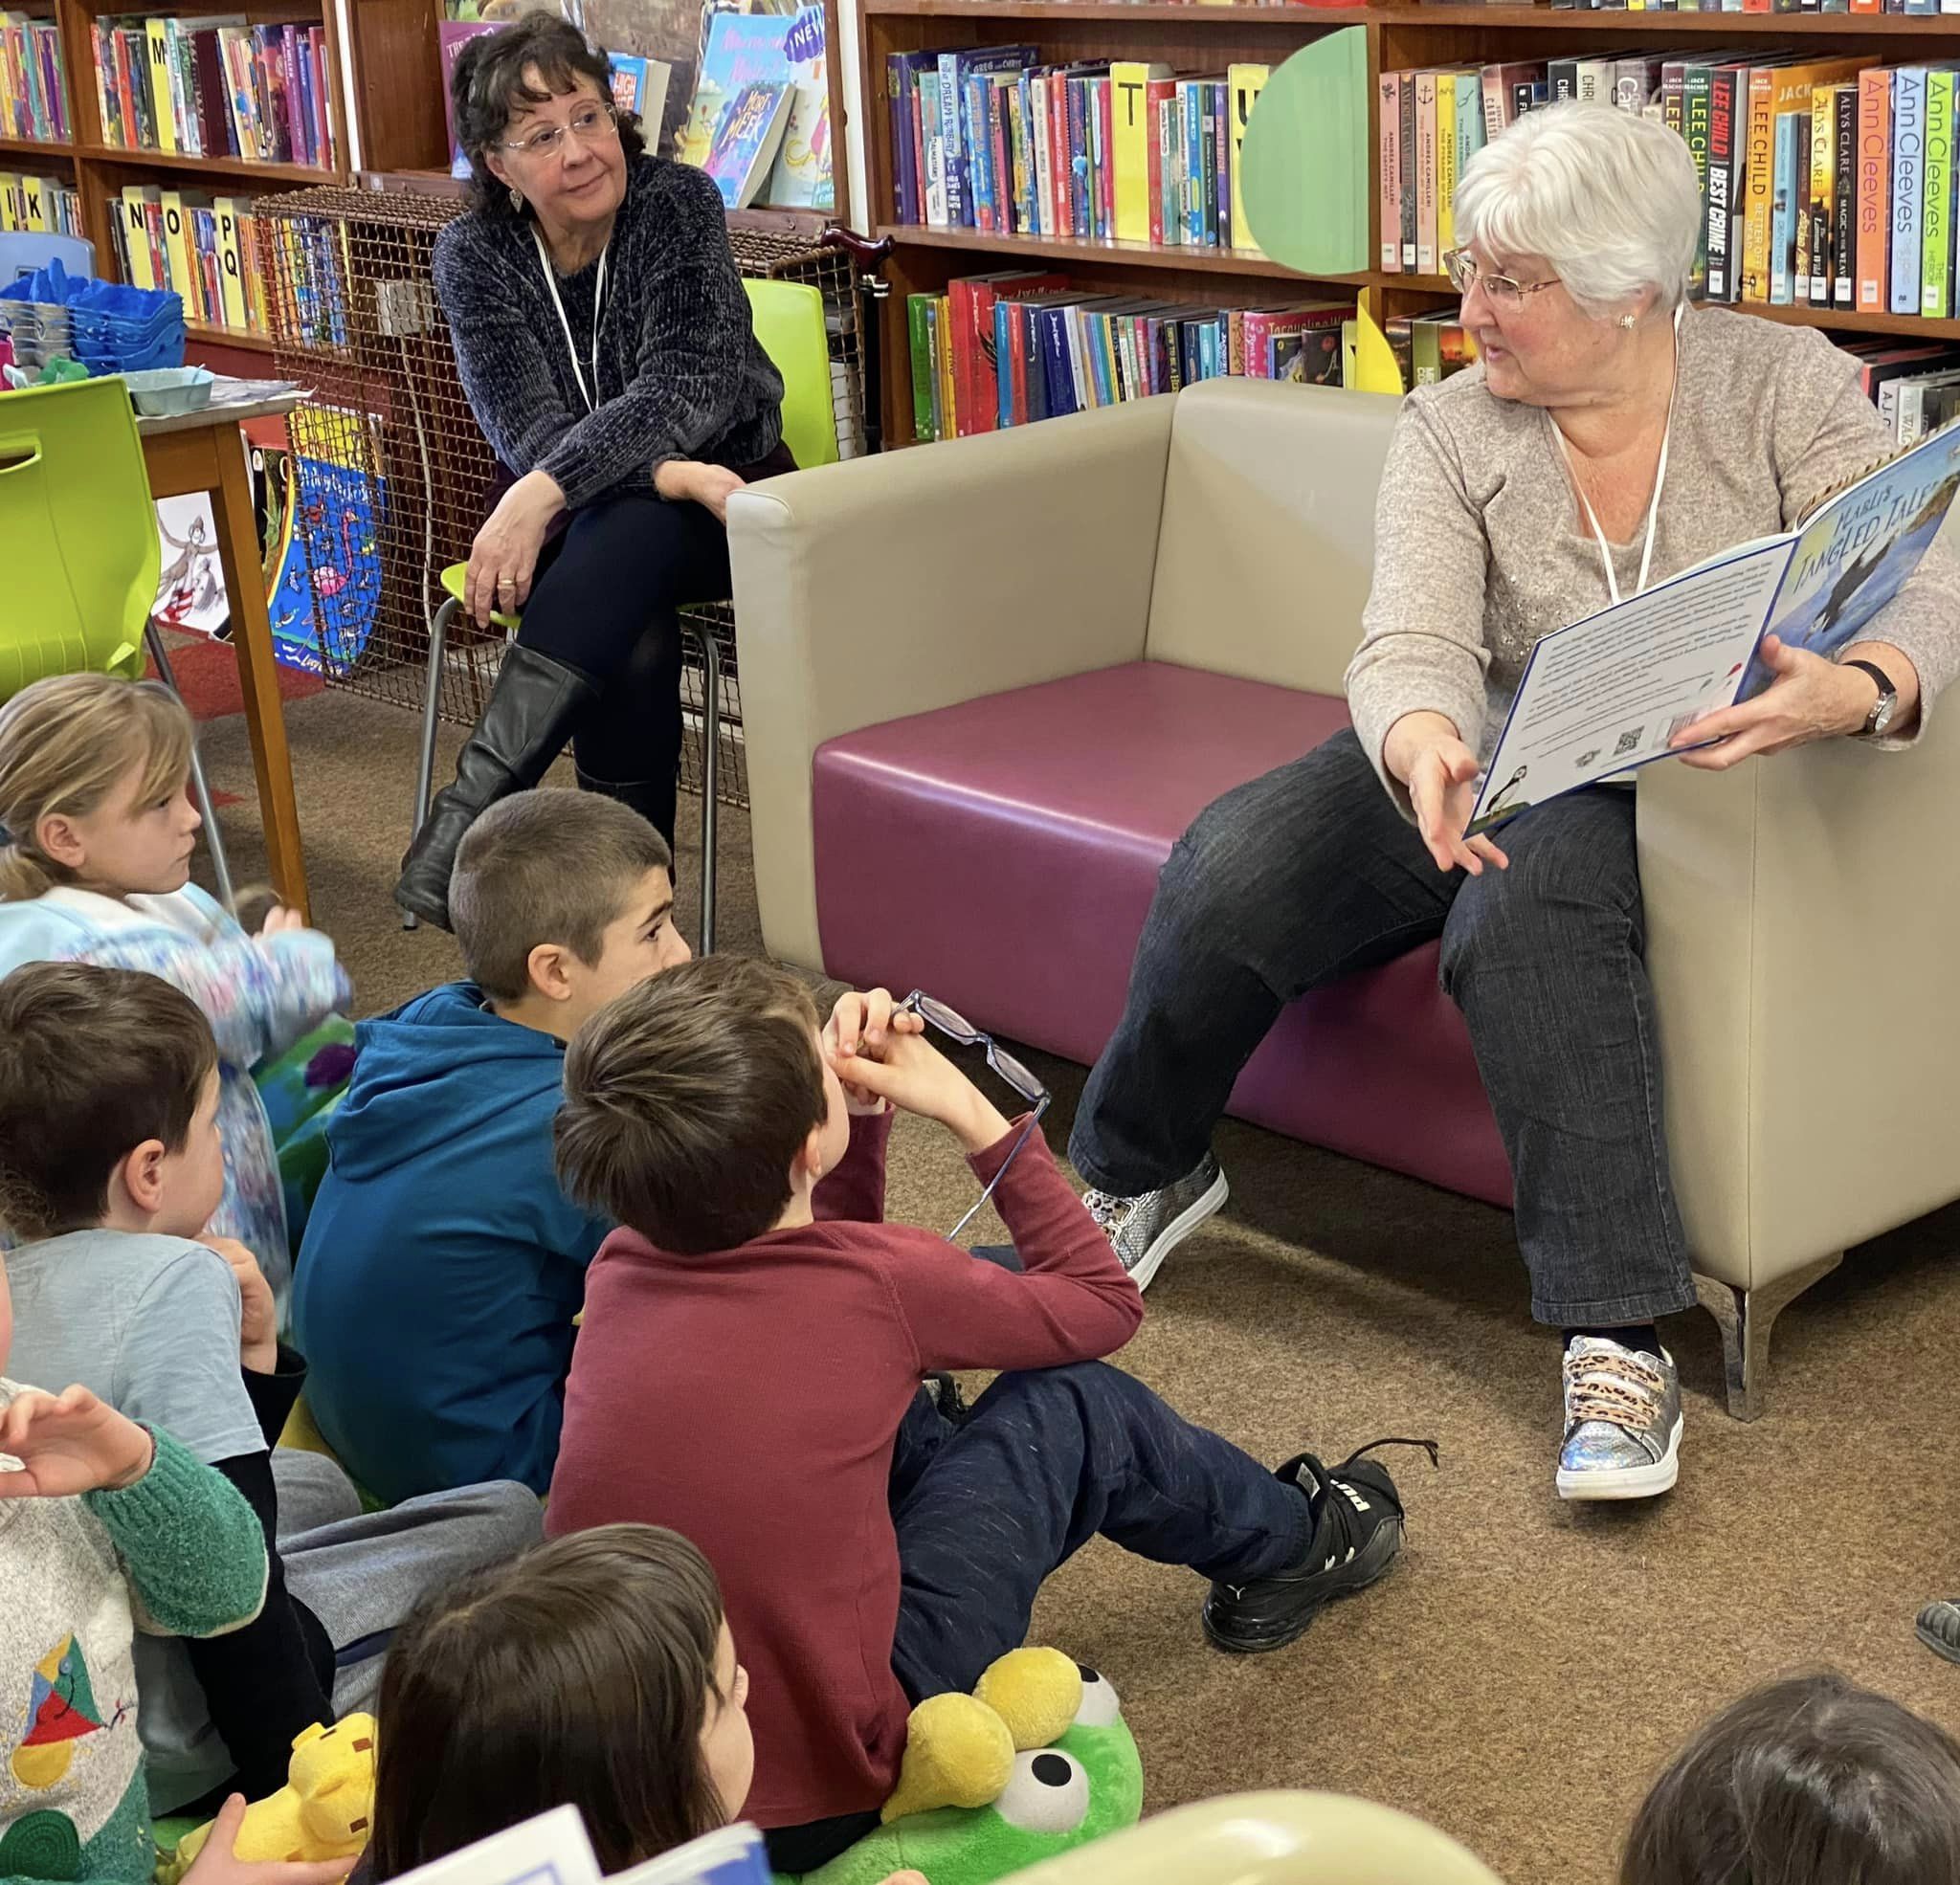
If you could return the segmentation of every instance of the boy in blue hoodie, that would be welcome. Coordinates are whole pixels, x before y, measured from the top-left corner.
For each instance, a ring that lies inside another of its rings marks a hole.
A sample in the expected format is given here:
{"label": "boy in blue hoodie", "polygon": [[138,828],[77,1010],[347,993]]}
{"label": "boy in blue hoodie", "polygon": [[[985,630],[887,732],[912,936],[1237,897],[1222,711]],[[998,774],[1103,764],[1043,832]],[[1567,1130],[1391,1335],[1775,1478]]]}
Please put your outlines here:
{"label": "boy in blue hoodie", "polygon": [[582,1022],[618,993],[691,955],[674,926],[670,850],[652,825],[603,795],[541,788],[506,797],[477,819],[457,854],[449,904],[469,980],[442,986],[359,1028],[351,1085],[327,1128],[331,1163],[307,1225],[296,1272],[295,1326],[311,1369],[305,1399],[322,1433],[359,1484],[388,1502],[491,1479],[515,1479],[543,1494],[550,1481],[586,1267],[612,1227],[567,1201],[553,1172],[552,1124],[561,1104],[564,1046]]}

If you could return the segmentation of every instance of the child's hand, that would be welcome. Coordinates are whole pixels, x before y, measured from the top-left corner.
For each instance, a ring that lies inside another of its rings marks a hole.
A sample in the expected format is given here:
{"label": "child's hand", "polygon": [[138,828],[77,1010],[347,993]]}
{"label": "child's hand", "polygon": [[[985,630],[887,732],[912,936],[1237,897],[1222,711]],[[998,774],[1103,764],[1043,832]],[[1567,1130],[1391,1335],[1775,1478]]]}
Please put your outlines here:
{"label": "child's hand", "polygon": [[238,1283],[241,1304],[240,1359],[242,1368],[255,1373],[275,1373],[278,1364],[277,1314],[272,1291],[253,1252],[234,1239],[206,1235],[199,1240],[227,1262]]}
{"label": "child's hand", "polygon": [[335,1885],[349,1873],[357,1860],[345,1858],[318,1862],[243,1861],[234,1856],[235,1840],[247,1807],[242,1793],[230,1795],[216,1817],[208,1839],[185,1875],[183,1885]]}
{"label": "child's hand", "polygon": [[262,939],[304,929],[306,925],[304,920],[297,910],[276,904],[268,910],[260,927],[259,934]]}
{"label": "child's hand", "polygon": [[0,1414],[0,1454],[11,1454],[21,1463],[16,1471],[0,1471],[0,1498],[69,1497],[96,1490],[120,1491],[137,1483],[148,1471],[155,1451],[150,1434],[99,1400],[87,1387],[76,1384],[56,1396],[33,1388],[24,1389]]}
{"label": "child's hand", "polygon": [[842,1083],[848,1110],[859,1115],[876,1115],[884,1111],[884,1102],[852,1080],[850,1068],[858,1057],[881,1058],[890,1035],[922,1033],[924,1023],[915,1012],[897,1006],[888,990],[878,988],[863,993],[848,992],[838,999],[823,1035],[824,1053]]}
{"label": "child's hand", "polygon": [[850,1060],[850,1079],[874,1098],[947,1125],[969,1154],[983,1151],[1008,1134],[1009,1123],[955,1065],[916,1033],[889,1031],[880,1059],[860,1054]]}

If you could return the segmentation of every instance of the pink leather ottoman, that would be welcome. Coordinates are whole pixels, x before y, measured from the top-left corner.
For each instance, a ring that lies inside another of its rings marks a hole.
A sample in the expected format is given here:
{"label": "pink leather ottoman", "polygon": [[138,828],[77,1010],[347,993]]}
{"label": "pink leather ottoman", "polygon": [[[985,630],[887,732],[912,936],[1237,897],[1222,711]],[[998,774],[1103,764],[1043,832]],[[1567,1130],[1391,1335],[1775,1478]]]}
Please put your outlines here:
{"label": "pink leather ottoman", "polygon": [[[1212,798],[1317,744],[1348,721],[1341,699],[1162,663],[1137,661],[866,728],[825,743],[813,759],[813,829],[819,923],[826,969],[855,984],[926,988],[990,1030],[1086,1064],[1093,1062],[1119,1020],[1133,953],[1162,863],[1175,839]],[[1266,1127],[1507,1207],[1511,1177],[1459,1015],[1437,987],[1436,944],[1293,1003],[1244,1072],[1230,1110]]]}

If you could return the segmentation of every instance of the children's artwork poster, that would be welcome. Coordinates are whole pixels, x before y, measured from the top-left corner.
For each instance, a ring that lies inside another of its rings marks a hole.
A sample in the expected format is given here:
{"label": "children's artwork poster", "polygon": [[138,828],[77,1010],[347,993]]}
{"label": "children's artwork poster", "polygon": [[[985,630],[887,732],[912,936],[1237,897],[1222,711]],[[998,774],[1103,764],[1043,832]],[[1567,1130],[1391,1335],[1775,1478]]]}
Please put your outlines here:
{"label": "children's artwork poster", "polygon": [[383,582],[378,538],[386,489],[372,450],[363,451],[361,416],[329,409],[299,408],[288,418],[292,451],[285,509],[269,605],[278,659],[312,674],[342,676],[353,669],[373,632]]}
{"label": "children's artwork poster", "polygon": [[210,497],[203,493],[157,499],[155,508],[162,556],[159,583],[152,613],[161,626],[214,636],[221,634],[229,625],[230,611]]}

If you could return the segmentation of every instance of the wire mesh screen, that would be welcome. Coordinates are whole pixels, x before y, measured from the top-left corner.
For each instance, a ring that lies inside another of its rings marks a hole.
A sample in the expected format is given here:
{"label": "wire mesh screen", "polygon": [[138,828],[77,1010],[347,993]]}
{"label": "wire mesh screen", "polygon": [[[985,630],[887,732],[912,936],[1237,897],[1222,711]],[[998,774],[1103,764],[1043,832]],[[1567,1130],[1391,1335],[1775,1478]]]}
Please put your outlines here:
{"label": "wire mesh screen", "polygon": [[[270,232],[269,299],[277,371],[312,390],[291,418],[293,522],[308,579],[304,595],[283,599],[277,632],[307,650],[329,685],[421,711],[429,687],[429,624],[445,599],[440,571],[463,560],[497,491],[498,467],[461,391],[446,320],[432,285],[431,259],[435,237],[464,208],[455,197],[324,187],[259,199],[261,229]],[[863,352],[855,267],[849,255],[771,232],[736,227],[729,235],[742,273],[813,284],[825,299],[840,453],[849,457],[864,450]],[[440,718],[466,726],[479,716],[502,654],[501,631],[481,631],[458,612],[435,684]],[[720,798],[746,806],[747,794],[732,610],[721,602],[682,611],[688,637],[715,636],[722,652]],[[702,741],[704,662],[689,639],[681,687],[690,736],[683,743],[682,785],[698,790],[703,774]]]}

